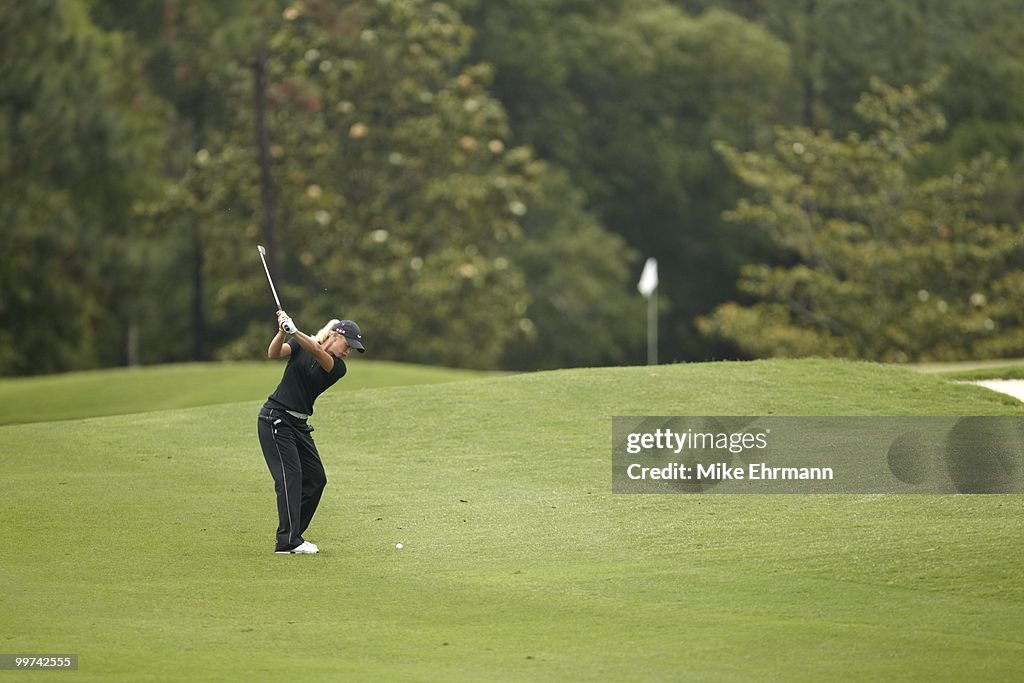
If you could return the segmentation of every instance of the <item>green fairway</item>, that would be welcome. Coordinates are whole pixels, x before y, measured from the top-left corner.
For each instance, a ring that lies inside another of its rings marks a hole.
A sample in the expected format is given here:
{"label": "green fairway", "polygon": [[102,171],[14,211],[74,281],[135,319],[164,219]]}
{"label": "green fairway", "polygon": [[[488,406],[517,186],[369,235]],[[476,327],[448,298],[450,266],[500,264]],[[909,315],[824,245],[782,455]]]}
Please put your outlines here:
{"label": "green fairway", "polygon": [[971,380],[1000,379],[1024,379],[1024,362],[1020,359],[1001,359],[999,360],[951,362],[945,363],[925,363],[905,367],[928,374],[940,374],[948,379]]}
{"label": "green fairway", "polygon": [[1006,365],[979,367],[971,369],[962,369],[946,371],[942,373],[946,378],[967,381],[995,379],[1016,380],[1024,379],[1024,364],[1019,363]]}
{"label": "green fairway", "polygon": [[[211,364],[165,365],[130,369],[92,371],[39,377],[0,379],[0,425],[102,416],[245,401],[271,393],[282,375],[283,363],[264,361]],[[347,391],[373,387],[444,382],[484,376],[481,372],[356,359],[349,364],[359,368],[337,389]]]}
{"label": "green fairway", "polygon": [[[1001,394],[909,370],[834,361],[763,361],[561,371],[412,386],[355,389],[372,364],[353,363],[349,376],[319,400],[313,422],[330,483],[307,538],[322,546],[318,556],[273,555],[274,487],[256,441],[257,400],[0,428],[4,524],[0,526],[3,653],[79,653],[79,672],[23,674],[33,680],[120,681],[244,681],[909,680],[1012,680],[1024,677],[1024,500],[1021,496],[745,495],[612,495],[610,476],[611,418],[616,415],[1022,415],[1022,403]],[[192,369],[194,383],[219,382],[215,367]]]}

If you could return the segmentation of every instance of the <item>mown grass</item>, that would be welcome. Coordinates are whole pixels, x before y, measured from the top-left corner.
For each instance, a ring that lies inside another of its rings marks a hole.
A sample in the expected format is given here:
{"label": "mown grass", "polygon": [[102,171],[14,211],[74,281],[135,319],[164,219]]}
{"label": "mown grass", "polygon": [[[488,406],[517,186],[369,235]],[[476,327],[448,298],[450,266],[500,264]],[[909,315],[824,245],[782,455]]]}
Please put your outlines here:
{"label": "mown grass", "polygon": [[275,519],[272,485],[254,435],[259,401],[1,428],[5,521],[0,527],[3,634],[6,652],[73,652],[82,655],[77,674],[32,674],[40,680],[394,680],[1015,680],[1024,674],[1024,541],[1021,496],[739,495],[640,496],[610,494],[610,429],[613,415],[911,415],[1022,414],[1021,403],[984,389],[875,365],[816,360],[559,371],[440,384],[328,392],[317,404],[316,434],[331,483],[308,537],[323,547],[318,557],[278,556],[271,554]]}
{"label": "mown grass", "polygon": [[[0,379],[0,425],[102,416],[247,401],[271,393],[281,377],[283,366],[279,361],[165,365],[71,373],[38,377]],[[339,386],[339,392],[373,387],[434,383],[481,377],[489,373],[379,361],[366,361],[356,358],[348,366],[360,368]]]}
{"label": "mown grass", "polygon": [[1017,364],[1013,365],[999,366],[945,372],[944,376],[950,379],[965,381],[996,380],[1019,380],[1024,379],[1024,364]]}
{"label": "mown grass", "polygon": [[909,367],[917,371],[932,374],[938,374],[950,379],[966,381],[997,379],[1024,379],[1024,362],[1020,359],[999,359],[995,360],[951,362],[945,363],[926,363]]}

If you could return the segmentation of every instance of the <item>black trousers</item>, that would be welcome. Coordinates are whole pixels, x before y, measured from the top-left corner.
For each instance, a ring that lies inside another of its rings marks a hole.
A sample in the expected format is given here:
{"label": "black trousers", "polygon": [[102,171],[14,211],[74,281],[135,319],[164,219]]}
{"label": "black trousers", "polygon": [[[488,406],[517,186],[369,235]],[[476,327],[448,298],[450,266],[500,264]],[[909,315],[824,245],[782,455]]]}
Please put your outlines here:
{"label": "black trousers", "polygon": [[258,434],[263,454],[275,484],[279,522],[276,537],[275,551],[289,550],[303,543],[302,535],[308,527],[315,513],[327,480],[316,446],[311,436],[313,429],[306,421],[292,416],[272,403],[267,403],[261,408],[258,419]]}

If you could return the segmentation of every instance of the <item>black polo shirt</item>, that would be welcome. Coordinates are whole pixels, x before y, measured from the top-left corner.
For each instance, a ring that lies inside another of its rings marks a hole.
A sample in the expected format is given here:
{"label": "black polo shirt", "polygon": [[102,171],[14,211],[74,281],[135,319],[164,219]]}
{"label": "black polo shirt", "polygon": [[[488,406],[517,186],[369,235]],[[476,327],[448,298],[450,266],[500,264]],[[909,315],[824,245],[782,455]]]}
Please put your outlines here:
{"label": "black polo shirt", "polygon": [[317,397],[346,374],[347,368],[342,358],[334,356],[334,367],[330,373],[326,372],[309,352],[302,348],[294,338],[287,342],[292,349],[280,383],[269,399],[289,410],[309,415],[313,415],[313,405]]}

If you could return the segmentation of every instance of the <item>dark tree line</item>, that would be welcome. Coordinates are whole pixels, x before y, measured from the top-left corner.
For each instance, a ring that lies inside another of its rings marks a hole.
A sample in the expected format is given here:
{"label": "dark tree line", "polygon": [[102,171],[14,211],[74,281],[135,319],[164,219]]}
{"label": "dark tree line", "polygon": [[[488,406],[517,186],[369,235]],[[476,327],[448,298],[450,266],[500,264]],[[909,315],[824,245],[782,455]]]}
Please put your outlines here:
{"label": "dark tree line", "polygon": [[[1020,222],[1024,49],[1016,1],[852,2],[841,0],[606,0],[454,0],[449,4],[411,0],[41,0],[0,7],[0,222],[5,240],[0,269],[0,374],[23,374],[122,364],[251,357],[265,341],[273,316],[254,245],[266,245],[289,312],[308,329],[339,313],[356,318],[371,332],[381,357],[479,367],[536,368],[643,361],[645,310],[634,288],[644,256],[658,256],[661,266],[662,360],[780,354],[771,344],[746,344],[738,307],[786,305],[753,285],[753,267],[784,268],[815,263],[741,208],[787,191],[754,181],[738,153],[769,155],[783,142],[831,139],[867,138],[878,131],[855,107],[874,80],[897,87],[934,82],[920,108],[944,116],[900,171],[925,203],[929,178],[956,177],[958,167],[987,154],[995,162],[976,178],[985,185],[982,211],[974,195],[944,208],[1013,234]],[[965,334],[939,352],[944,357],[1012,353],[1014,348]],[[964,307],[977,325],[1012,325],[1009,318]],[[893,335],[894,358],[928,356]],[[1011,282],[1016,257],[1004,250],[998,277]],[[988,303],[1000,294],[971,284]],[[906,212],[939,210],[910,203]],[[51,344],[57,326],[66,344]]]}

